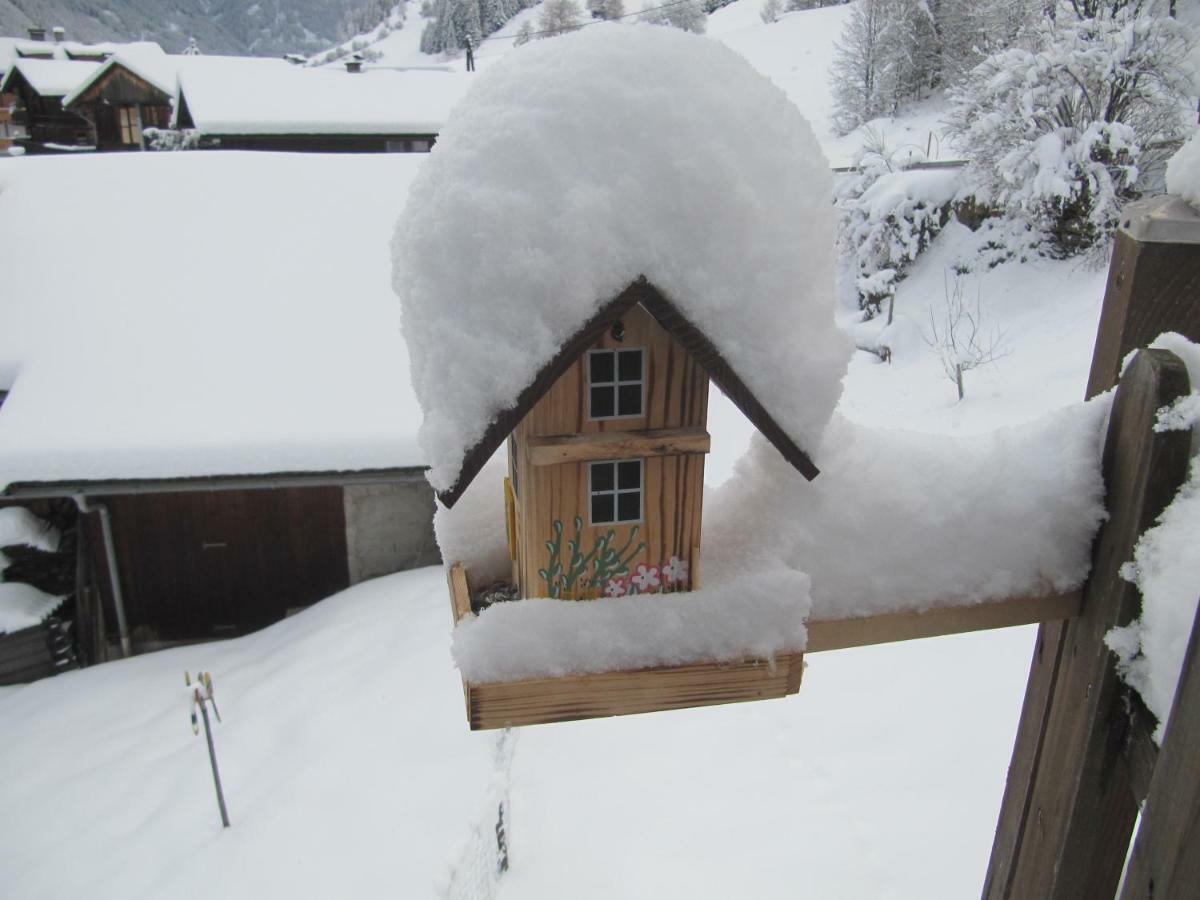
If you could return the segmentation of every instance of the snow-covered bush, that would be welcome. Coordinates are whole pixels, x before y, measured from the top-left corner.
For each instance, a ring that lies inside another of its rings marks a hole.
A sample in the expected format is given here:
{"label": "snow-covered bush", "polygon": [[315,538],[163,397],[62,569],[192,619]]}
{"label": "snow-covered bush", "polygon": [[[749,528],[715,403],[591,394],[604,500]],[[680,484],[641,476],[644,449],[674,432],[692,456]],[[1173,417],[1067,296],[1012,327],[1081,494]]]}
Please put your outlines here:
{"label": "snow-covered bush", "polygon": [[873,152],[862,156],[857,173],[843,180],[838,187],[835,201],[840,214],[839,243],[844,265],[854,280],[860,308],[870,317],[877,315],[893,295],[907,268],[928,245],[949,219],[951,202],[957,190],[959,173],[949,169],[927,170],[908,170],[890,154]]}
{"label": "snow-covered bush", "polygon": [[783,10],[782,0],[765,0],[760,12],[760,17],[765,24],[770,24],[776,22]]}
{"label": "snow-covered bush", "polygon": [[678,1],[647,11],[639,19],[650,24],[671,26],[698,34],[704,34],[707,26],[707,13],[699,0],[676,0]]}
{"label": "snow-covered bush", "polygon": [[157,151],[167,151],[195,149],[199,144],[200,132],[190,129],[173,129],[147,128],[142,131],[147,149]]}
{"label": "snow-covered bush", "polygon": [[1071,15],[1069,5],[1056,18],[1042,18],[1029,36],[1029,46],[1014,47],[988,57],[952,90],[948,126],[961,151],[971,160],[963,193],[1002,208],[1008,215],[1026,221],[1044,235],[1049,253],[1069,256],[1103,241],[1115,227],[1122,203],[1136,195],[1139,176],[1165,162],[1162,143],[1179,138],[1189,85],[1183,60],[1189,46],[1184,28],[1174,21],[1132,7],[1086,19]]}

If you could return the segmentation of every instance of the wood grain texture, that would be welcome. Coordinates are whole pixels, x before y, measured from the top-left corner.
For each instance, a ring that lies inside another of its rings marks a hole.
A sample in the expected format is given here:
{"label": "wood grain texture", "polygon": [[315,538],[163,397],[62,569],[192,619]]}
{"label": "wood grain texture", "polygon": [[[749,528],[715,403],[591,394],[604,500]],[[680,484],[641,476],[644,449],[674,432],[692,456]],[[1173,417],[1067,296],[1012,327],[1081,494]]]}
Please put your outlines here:
{"label": "wood grain texture", "polygon": [[[562,554],[567,552],[567,541],[576,539],[575,520],[579,518],[578,545],[585,554],[611,532],[615,548],[630,548],[623,556],[632,572],[638,565],[657,566],[673,557],[688,560],[692,547],[700,542],[703,492],[704,455],[695,453],[640,457],[643,461],[643,514],[639,523],[590,525],[587,461],[570,461],[552,465],[535,465],[538,453],[547,446],[561,447],[563,434],[576,434],[580,442],[610,442],[615,452],[607,458],[620,458],[622,446],[635,446],[646,434],[683,433],[708,440],[703,427],[707,417],[708,378],[703,369],[645,309],[634,305],[621,319],[625,336],[618,342],[608,330],[578,354],[575,361],[542,396],[514,431],[511,480],[520,484],[516,517],[518,524],[517,586],[522,597],[549,596],[550,584],[539,573],[552,567],[549,543],[558,540]],[[645,349],[645,417],[595,420],[587,418],[587,350],[640,348]],[[570,592],[570,598],[599,597],[605,585],[595,584]],[[555,522],[563,527],[562,539],[555,538]]]}
{"label": "wood grain texture", "polygon": [[595,460],[640,458],[695,453],[709,453],[712,438],[704,427],[685,427],[575,435],[533,436],[528,438],[531,466],[541,466]]}
{"label": "wood grain texture", "polygon": [[472,614],[469,586],[466,570],[461,563],[455,562],[451,566],[447,577],[451,601],[451,609],[454,623],[456,624],[466,616]]}
{"label": "wood grain texture", "polygon": [[1158,409],[1190,391],[1185,367],[1172,353],[1141,350],[1125,372],[1113,405],[1103,462],[1109,517],[1097,536],[1081,614],[1058,629],[1056,645],[1039,647],[1049,664],[1035,667],[1032,674],[1047,681],[1030,683],[984,890],[984,897],[1025,898],[1110,897],[1115,891],[1138,807],[1122,756],[1129,728],[1124,689],[1103,638],[1112,627],[1128,623],[1141,609],[1136,589],[1120,577],[1119,570],[1132,556],[1137,539],[1165,508],[1186,475],[1190,435],[1186,432],[1153,432]]}
{"label": "wood grain texture", "polygon": [[1198,609],[1176,694],[1147,796],[1120,898],[1124,900],[1161,900],[1167,898],[1200,896],[1200,768],[1197,764],[1197,749],[1200,745],[1200,613]]}
{"label": "wood grain texture", "polygon": [[1083,598],[1079,591],[1041,596],[1025,596],[992,601],[844,619],[809,620],[807,653],[947,635],[1066,619],[1079,615]]}
{"label": "wood grain texture", "polygon": [[1174,331],[1200,343],[1200,304],[1195,302],[1200,293],[1200,246],[1188,244],[1140,243],[1120,229],[1116,238],[1093,356],[1093,363],[1087,390],[1089,398],[1111,388],[1116,382],[1122,360],[1132,350],[1146,346],[1164,331]]}
{"label": "wood grain texture", "polygon": [[475,730],[520,726],[779,698],[796,693],[802,680],[803,654],[781,654],[773,665],[759,659],[735,663],[710,663],[499,683],[469,684],[466,689],[470,729]]}

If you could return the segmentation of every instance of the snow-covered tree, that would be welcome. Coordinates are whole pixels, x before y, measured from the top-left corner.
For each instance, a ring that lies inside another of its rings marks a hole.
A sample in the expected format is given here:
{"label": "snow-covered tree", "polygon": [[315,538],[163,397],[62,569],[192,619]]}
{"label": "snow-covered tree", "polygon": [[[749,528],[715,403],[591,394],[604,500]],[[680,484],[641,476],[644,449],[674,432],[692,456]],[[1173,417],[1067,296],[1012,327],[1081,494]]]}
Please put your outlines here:
{"label": "snow-covered tree", "polygon": [[1192,86],[1184,62],[1190,45],[1186,31],[1176,21],[1130,6],[1090,18],[1071,15],[1079,1],[1060,4],[1058,16],[1041,19],[1028,36],[1029,43],[991,55],[971,71],[953,92],[948,125],[961,151],[972,161],[967,174],[968,188],[978,198],[1041,230],[1051,254],[1067,256],[1085,249],[1108,236],[1116,224],[1121,204],[1136,195],[1139,178],[1165,164],[1166,148],[1182,134]]}
{"label": "snow-covered tree", "polygon": [[609,20],[619,19],[625,15],[623,0],[587,0],[587,8],[594,19]]}
{"label": "snow-covered tree", "polygon": [[522,46],[530,41],[533,35],[533,28],[531,22],[526,20],[519,29],[514,39],[514,47]]}
{"label": "snow-covered tree", "polygon": [[783,10],[783,5],[782,0],[765,0],[760,12],[760,17],[764,23],[768,24],[776,22]]}
{"label": "snow-covered tree", "polygon": [[426,25],[421,37],[420,48],[422,52],[430,54],[458,51],[464,47],[469,36],[477,45],[483,34],[481,21],[479,0],[435,0],[433,8],[433,19]]}
{"label": "snow-covered tree", "polygon": [[582,12],[580,6],[573,0],[545,0],[538,22],[540,37],[551,37],[573,31],[580,27]]}
{"label": "snow-covered tree", "polygon": [[879,88],[880,46],[885,20],[881,2],[877,0],[861,0],[851,11],[841,36],[835,47],[830,76],[834,105],[833,124],[839,133],[847,133],[863,123],[882,114],[883,106]]}
{"label": "snow-covered tree", "polygon": [[700,0],[674,0],[657,8],[653,8],[640,16],[640,20],[651,24],[671,26],[698,34],[705,34],[707,23],[707,14]]}

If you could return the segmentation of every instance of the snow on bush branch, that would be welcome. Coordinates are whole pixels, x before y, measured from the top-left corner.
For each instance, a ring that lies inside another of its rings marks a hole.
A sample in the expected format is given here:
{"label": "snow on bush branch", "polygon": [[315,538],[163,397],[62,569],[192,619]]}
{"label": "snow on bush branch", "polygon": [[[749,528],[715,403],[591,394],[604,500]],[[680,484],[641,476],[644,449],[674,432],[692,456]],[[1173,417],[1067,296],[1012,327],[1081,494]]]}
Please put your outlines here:
{"label": "snow on bush branch", "polygon": [[1022,44],[989,56],[950,91],[951,107],[947,126],[970,161],[964,191],[1039,229],[1051,255],[1069,256],[1105,241],[1115,227],[1121,205],[1136,195],[1140,175],[1159,168],[1182,132],[1190,85],[1184,60],[1191,40],[1184,27],[1143,7],[1104,11],[1094,17],[1077,17],[1066,4],[1055,18],[1045,17],[1034,25]]}

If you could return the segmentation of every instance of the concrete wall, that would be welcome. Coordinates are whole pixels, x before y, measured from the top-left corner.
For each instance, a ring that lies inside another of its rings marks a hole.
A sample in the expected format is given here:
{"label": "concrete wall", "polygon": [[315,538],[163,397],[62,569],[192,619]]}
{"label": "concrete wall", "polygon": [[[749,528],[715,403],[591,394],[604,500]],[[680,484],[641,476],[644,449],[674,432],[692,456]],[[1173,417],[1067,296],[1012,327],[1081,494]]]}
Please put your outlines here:
{"label": "concrete wall", "polygon": [[422,477],[409,483],[351,486],[344,487],[344,504],[349,576],[351,584],[382,575],[441,562],[433,531],[434,498],[432,489]]}

